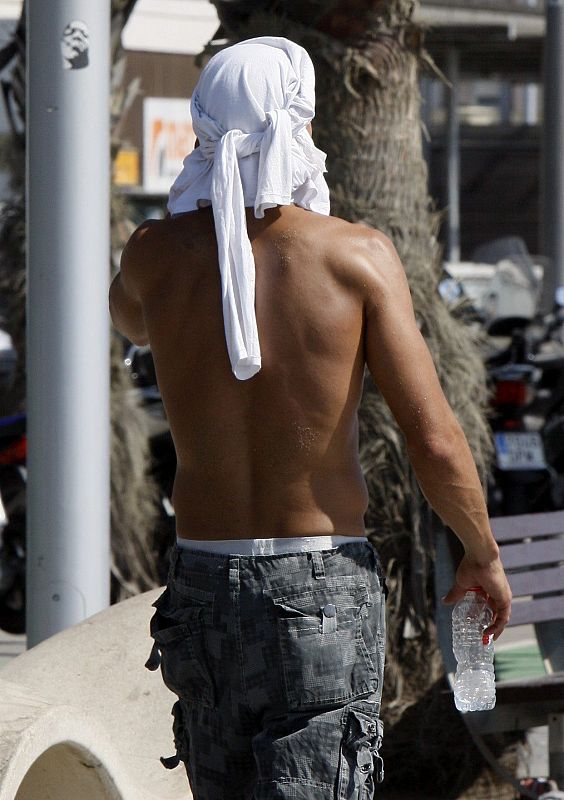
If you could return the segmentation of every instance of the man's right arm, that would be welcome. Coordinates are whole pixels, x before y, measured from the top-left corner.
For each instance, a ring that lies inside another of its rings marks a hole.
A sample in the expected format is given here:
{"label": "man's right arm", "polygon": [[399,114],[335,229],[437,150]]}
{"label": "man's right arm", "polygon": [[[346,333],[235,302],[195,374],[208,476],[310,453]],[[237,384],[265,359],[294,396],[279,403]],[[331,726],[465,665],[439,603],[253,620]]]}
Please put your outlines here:
{"label": "man's right arm", "polygon": [[429,351],[417,324],[405,271],[392,243],[380,232],[367,232],[366,255],[361,256],[361,282],[365,313],[365,351],[368,368],[395,418],[405,438],[408,455],[423,494],[444,523],[452,529],[464,545],[465,555],[457,571],[455,584],[445,598],[446,603],[456,602],[469,587],[480,585],[490,596],[495,606],[496,618],[488,631],[497,639],[510,617],[511,593],[499,556],[499,550],[491,531],[482,487],[467,440],[443,392]]}

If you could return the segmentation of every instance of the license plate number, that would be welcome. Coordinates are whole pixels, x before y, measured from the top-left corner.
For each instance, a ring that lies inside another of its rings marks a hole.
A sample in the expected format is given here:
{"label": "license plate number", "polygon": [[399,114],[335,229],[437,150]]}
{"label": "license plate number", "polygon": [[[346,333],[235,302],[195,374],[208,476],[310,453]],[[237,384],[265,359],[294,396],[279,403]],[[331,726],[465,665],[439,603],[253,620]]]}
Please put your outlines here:
{"label": "license plate number", "polygon": [[498,468],[502,470],[537,470],[546,469],[546,463],[541,435],[537,433],[517,432],[495,433],[495,445]]}

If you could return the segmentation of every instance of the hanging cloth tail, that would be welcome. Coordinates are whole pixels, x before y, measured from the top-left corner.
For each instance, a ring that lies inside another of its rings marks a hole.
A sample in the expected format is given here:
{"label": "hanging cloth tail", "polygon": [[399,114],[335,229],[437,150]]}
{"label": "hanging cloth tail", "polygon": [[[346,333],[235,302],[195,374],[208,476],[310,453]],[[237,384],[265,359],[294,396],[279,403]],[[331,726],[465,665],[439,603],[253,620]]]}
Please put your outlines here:
{"label": "hanging cloth tail", "polygon": [[266,113],[267,127],[263,134],[260,145],[259,165],[255,206],[255,214],[258,219],[264,217],[264,210],[279,205],[289,205],[292,201],[293,166],[292,145],[293,136],[291,116],[286,109],[279,109]]}
{"label": "hanging cloth tail", "polygon": [[211,184],[211,198],[215,224],[222,289],[222,299],[225,333],[228,352],[233,372],[239,380],[249,379],[259,371],[261,366],[261,356],[255,310],[255,262],[247,232],[244,199],[238,161],[238,147],[240,156],[258,151],[261,138],[232,129],[217,142]]}

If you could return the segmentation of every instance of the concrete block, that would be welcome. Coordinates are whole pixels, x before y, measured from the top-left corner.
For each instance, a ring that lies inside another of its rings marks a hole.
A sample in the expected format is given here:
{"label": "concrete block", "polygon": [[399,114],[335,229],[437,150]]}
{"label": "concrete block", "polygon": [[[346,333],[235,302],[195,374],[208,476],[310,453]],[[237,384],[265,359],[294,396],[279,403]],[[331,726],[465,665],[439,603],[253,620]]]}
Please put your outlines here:
{"label": "concrete block", "polygon": [[158,758],[174,754],[171,708],[176,698],[164,685],[159,672],[149,672],[144,666],[150,651],[149,621],[154,609],[150,606],[163,589],[156,589],[115,605],[52,637],[11,660],[0,672],[0,800],[182,800],[192,798],[183,764],[173,770],[166,770]]}

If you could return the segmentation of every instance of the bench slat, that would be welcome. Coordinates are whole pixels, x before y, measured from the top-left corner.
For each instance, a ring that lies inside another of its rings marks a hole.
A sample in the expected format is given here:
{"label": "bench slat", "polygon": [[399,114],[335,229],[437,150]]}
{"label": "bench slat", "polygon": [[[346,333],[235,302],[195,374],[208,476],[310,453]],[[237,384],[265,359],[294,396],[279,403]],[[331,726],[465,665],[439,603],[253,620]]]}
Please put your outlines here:
{"label": "bench slat", "polygon": [[531,678],[527,678],[496,682],[496,691],[501,688],[514,689],[522,688],[527,689],[531,689],[536,687],[541,688],[551,686],[556,693],[561,691],[564,698],[564,672],[554,672],[541,677]]}
{"label": "bench slat", "polygon": [[552,714],[564,710],[564,684],[547,681],[540,685],[536,685],[524,683],[522,686],[513,686],[502,684],[496,685],[496,700],[498,704],[511,703],[523,703],[527,704],[550,701],[555,704],[551,709]]}
{"label": "bench slat", "polygon": [[519,601],[512,604],[511,618],[508,625],[513,626],[534,623],[544,622],[552,620],[562,620],[564,630],[564,595],[550,597]]}
{"label": "bench slat", "polygon": [[564,533],[564,511],[549,512],[490,518],[490,522],[494,536],[499,543],[510,540],[528,537],[532,538],[560,533]]}
{"label": "bench slat", "polygon": [[505,569],[510,569],[520,567],[532,567],[543,564],[548,564],[553,562],[564,561],[564,538],[531,542],[525,542],[517,544],[505,545],[500,547],[500,556]]}
{"label": "bench slat", "polygon": [[524,595],[530,595],[541,592],[552,592],[559,591],[564,592],[564,566],[554,567],[555,568],[532,570],[524,572],[513,573],[509,571],[507,575],[514,597],[518,597]]}

